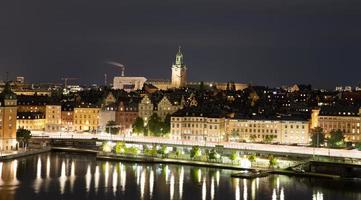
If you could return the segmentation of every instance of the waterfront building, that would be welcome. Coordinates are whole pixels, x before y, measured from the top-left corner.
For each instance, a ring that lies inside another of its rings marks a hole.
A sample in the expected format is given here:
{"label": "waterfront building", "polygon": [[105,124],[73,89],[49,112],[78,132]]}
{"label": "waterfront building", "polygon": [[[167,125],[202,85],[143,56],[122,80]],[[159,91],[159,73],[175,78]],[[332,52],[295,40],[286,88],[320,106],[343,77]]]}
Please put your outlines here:
{"label": "waterfront building", "polygon": [[64,102],[61,106],[61,122],[62,130],[65,131],[73,131],[74,113],[74,104],[71,102]]}
{"label": "waterfront building", "polygon": [[327,135],[333,130],[340,130],[343,132],[346,141],[355,143],[361,141],[361,109],[354,106],[330,106],[328,107],[322,107],[319,109],[314,109],[312,112],[312,127],[321,127]]}
{"label": "waterfront building", "polygon": [[224,141],[225,137],[225,120],[224,116],[215,110],[206,110],[202,108],[193,107],[191,108],[186,108],[178,111],[172,115],[171,120],[171,137],[175,140],[180,140],[182,139],[195,141],[200,142],[220,142]]}
{"label": "waterfront building", "polygon": [[137,101],[133,99],[129,99],[131,100],[124,101],[120,101],[117,108],[116,112],[115,117],[116,124],[119,124],[120,126],[120,133],[124,134],[128,134],[131,133],[132,129],[132,126],[138,116],[138,101]]}
{"label": "waterfront building", "polygon": [[99,117],[100,109],[98,106],[88,103],[82,102],[74,108],[73,127],[74,131],[78,131],[82,132],[86,131],[87,132],[94,132],[97,130],[99,123]]}
{"label": "waterfront building", "polygon": [[47,96],[41,95],[19,95],[17,96],[18,102],[18,112],[40,112],[45,113],[46,111],[46,105],[49,104],[50,100],[51,99]]}
{"label": "waterfront building", "polygon": [[296,144],[305,145],[309,144],[310,140],[310,129],[309,120],[292,117],[275,118],[253,117],[254,118],[246,117],[234,117],[236,118],[226,120],[226,133],[228,141],[251,142],[264,142],[268,143],[291,144]]}
{"label": "waterfront building", "polygon": [[46,119],[45,118],[45,114],[42,112],[18,112],[17,115],[17,128],[23,128],[32,131],[44,131],[45,129],[45,123]]}
{"label": "waterfront building", "polygon": [[6,83],[4,88],[2,92],[0,94],[0,150],[14,150],[17,148],[16,133],[16,121],[17,113],[17,98],[15,93],[11,91],[10,84]]}
{"label": "waterfront building", "polygon": [[61,109],[61,105],[46,105],[45,111],[46,109],[45,116],[45,131],[48,132],[56,132],[61,131],[62,124],[61,113],[62,113]]}
{"label": "waterfront building", "polygon": [[100,110],[99,117],[99,126],[100,130],[105,131],[106,125],[107,125],[109,121],[115,121],[116,119],[116,113],[117,107],[116,103],[108,103],[108,104],[103,106]]}

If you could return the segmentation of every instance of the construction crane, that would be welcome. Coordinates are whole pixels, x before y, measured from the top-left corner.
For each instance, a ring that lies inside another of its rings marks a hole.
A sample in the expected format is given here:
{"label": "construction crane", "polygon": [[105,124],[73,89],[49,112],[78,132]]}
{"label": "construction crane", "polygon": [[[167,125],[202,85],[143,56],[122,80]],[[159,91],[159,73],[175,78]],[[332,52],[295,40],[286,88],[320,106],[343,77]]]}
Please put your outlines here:
{"label": "construction crane", "polygon": [[121,68],[119,69],[121,69],[121,76],[124,77],[125,67],[123,64],[117,62],[109,61],[105,63]]}
{"label": "construction crane", "polygon": [[77,80],[78,78],[69,77],[65,77],[60,79],[64,81],[64,88],[67,88],[68,84],[68,81],[73,80]]}

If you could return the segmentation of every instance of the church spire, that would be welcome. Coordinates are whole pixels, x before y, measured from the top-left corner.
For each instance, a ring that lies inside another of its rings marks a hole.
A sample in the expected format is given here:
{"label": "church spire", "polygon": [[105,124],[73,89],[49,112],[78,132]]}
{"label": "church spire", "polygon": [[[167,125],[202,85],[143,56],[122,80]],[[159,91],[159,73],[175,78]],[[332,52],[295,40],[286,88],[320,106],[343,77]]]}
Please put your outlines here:
{"label": "church spire", "polygon": [[176,63],[174,64],[179,65],[183,65],[183,55],[181,51],[181,46],[179,46],[178,51],[176,55]]}

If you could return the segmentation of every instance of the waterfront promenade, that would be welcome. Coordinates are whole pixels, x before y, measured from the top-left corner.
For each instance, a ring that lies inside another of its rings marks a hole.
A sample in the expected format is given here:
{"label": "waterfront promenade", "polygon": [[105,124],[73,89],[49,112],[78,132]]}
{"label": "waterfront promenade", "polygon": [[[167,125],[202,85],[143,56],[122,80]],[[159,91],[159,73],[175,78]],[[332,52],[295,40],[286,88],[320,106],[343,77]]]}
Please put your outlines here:
{"label": "waterfront promenade", "polygon": [[37,132],[33,132],[32,135],[36,138],[63,139],[92,140],[107,141],[114,141],[112,142],[122,141],[128,143],[150,144],[186,146],[200,146],[207,147],[211,148],[220,145],[227,149],[264,152],[267,153],[272,153],[293,155],[308,156],[322,156],[338,158],[355,159],[361,159],[361,152],[357,150],[335,149],[321,148],[317,148],[301,146],[275,145],[269,144],[247,143],[223,142],[212,142],[198,141],[200,142],[185,140],[176,140],[164,137],[135,136],[114,135],[104,134],[75,133],[69,133],[59,132],[55,133]]}

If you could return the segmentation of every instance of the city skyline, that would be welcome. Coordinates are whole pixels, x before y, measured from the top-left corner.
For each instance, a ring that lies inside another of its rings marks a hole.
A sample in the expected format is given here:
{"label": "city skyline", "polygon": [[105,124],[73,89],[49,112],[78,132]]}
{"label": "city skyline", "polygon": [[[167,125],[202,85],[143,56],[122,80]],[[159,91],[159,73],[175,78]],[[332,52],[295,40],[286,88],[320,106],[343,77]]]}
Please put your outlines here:
{"label": "city skyline", "polygon": [[360,84],[358,74],[361,61],[358,55],[361,45],[358,24],[360,17],[358,8],[361,4],[357,2],[350,3],[338,0],[327,3],[319,0],[310,2],[299,1],[285,2],[247,1],[224,1],[221,5],[214,1],[206,1],[186,2],[182,1],[166,2],[156,1],[139,3],[127,1],[112,1],[99,3],[95,1],[67,1],[52,3],[46,1],[30,2],[20,0],[16,2],[6,2],[0,9],[5,17],[0,22],[4,29],[0,34],[0,65],[2,70],[1,79],[5,79],[5,71],[10,72],[10,77],[25,76],[27,82],[61,82],[61,77],[79,77],[78,83],[103,83],[105,72],[110,77],[119,74],[119,70],[105,64],[109,59],[127,65],[125,73],[130,76],[143,76],[149,79],[169,79],[175,54],[179,45],[182,45],[190,81],[216,81],[223,82],[232,81],[257,85],[265,85],[273,87],[298,83],[311,84],[317,88],[333,89],[336,85],[348,85],[355,86]]}

